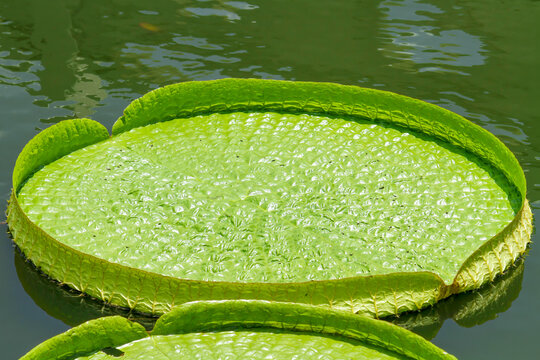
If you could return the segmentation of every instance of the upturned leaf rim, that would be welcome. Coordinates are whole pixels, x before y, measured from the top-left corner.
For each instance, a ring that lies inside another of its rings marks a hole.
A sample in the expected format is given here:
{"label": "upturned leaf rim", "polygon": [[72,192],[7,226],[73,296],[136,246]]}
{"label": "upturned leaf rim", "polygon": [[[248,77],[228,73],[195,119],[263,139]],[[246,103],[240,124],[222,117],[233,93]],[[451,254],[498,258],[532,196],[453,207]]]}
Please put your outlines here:
{"label": "upturned leaf rim", "polygon": [[296,333],[305,333],[318,334],[346,340],[355,340],[395,354],[418,360],[448,360],[456,358],[418,335],[390,323],[337,310],[322,309],[310,305],[247,300],[233,300],[231,301],[200,301],[184,304],[159,318],[153,330],[147,333],[141,325],[119,316],[105,317],[91,320],[43,342],[27,353],[21,360],[34,360],[49,359],[68,360],[90,355],[107,348],[116,348],[133,341],[153,336],[225,331],[246,331],[254,329],[270,332],[274,330]]}
{"label": "upturned leaf rim", "polygon": [[8,222],[15,242],[26,256],[46,274],[71,287],[108,303],[152,314],[163,314],[178,304],[197,300],[250,299],[305,303],[348,310],[378,317],[424,308],[449,295],[477,288],[504,272],[526,250],[532,230],[532,214],[526,198],[526,183],[524,174],[517,160],[507,147],[492,134],[458,115],[435,105],[385,91],[328,83],[301,82],[249,79],[223,79],[208,81],[179,83],[154,90],[131,103],[113,126],[112,137],[134,128],[174,119],[218,112],[253,111],[276,111],[286,113],[306,113],[360,118],[378,123],[383,122],[420,132],[462,148],[480,157],[502,172],[520,191],[521,207],[512,221],[500,232],[480,246],[463,264],[451,284],[447,284],[436,274],[431,272],[397,273],[361,276],[340,279],[289,283],[245,283],[191,280],[165,276],[109,262],[76,250],[59,242],[31,221],[21,208],[17,200],[17,191],[32,174],[49,163],[83,147],[108,139],[110,135],[104,126],[90,119],[74,119],[60,122],[37,134],[24,148],[18,158],[13,173],[13,189],[8,208]]}

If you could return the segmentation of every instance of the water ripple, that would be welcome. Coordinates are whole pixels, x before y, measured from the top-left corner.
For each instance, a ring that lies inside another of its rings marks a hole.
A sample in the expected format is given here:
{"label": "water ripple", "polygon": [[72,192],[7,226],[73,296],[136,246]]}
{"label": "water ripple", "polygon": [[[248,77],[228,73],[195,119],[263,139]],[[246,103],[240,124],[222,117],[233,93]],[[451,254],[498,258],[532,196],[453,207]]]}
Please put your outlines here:
{"label": "water ripple", "polygon": [[[472,35],[460,29],[443,30],[438,24],[436,16],[444,12],[436,6],[422,3],[418,0],[409,0],[398,2],[387,0],[381,3],[379,7],[385,14],[385,18],[381,23],[382,29],[386,42],[386,46],[380,49],[388,58],[411,62],[422,66],[416,68],[416,72],[451,72],[463,75],[469,75],[463,68],[474,66],[484,65],[486,58],[484,45],[478,36]],[[436,15],[431,17],[427,15]]]}

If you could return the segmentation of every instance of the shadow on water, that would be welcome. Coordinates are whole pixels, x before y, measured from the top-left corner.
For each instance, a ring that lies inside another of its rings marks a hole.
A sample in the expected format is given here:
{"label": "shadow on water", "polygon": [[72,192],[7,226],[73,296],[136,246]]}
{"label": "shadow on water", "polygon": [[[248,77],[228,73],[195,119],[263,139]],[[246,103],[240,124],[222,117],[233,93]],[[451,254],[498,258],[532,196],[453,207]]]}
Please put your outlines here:
{"label": "shadow on water", "polygon": [[455,295],[443,300],[431,307],[422,311],[406,313],[398,317],[387,318],[386,320],[412,331],[429,340],[433,339],[447,319],[452,319],[462,327],[473,327],[494,319],[511,307],[512,302],[518,298],[521,288],[524,270],[524,261],[521,257],[515,264],[502,275],[498,277],[492,282],[485,285],[477,290]]}
{"label": "shadow on water", "polygon": [[[512,268],[493,282],[486,285],[479,290],[453,296],[440,302],[432,307],[420,312],[405,313],[398,317],[387,318],[386,320],[412,331],[428,339],[434,338],[446,320],[452,318],[460,325],[466,327],[473,327],[494,319],[501,313],[509,309],[513,301],[518,297],[521,287],[524,269],[523,259],[519,259]],[[37,305],[49,314],[70,326],[76,326],[86,321],[100,317],[118,315],[126,317],[141,324],[148,330],[153,327],[157,318],[123,308],[112,306],[60,284],[43,273],[24,257],[17,247],[14,253],[15,268],[20,281],[24,289]]]}
{"label": "shadow on water", "polygon": [[18,247],[16,247],[14,253],[14,263],[18,277],[24,289],[34,302],[48,314],[53,317],[60,320],[66,324],[73,327],[92,319],[108,316],[120,315],[141,324],[148,330],[152,329],[157,318],[129,310],[129,309],[109,305],[72,289],[53,280],[43,273],[32,263],[26,259]]}

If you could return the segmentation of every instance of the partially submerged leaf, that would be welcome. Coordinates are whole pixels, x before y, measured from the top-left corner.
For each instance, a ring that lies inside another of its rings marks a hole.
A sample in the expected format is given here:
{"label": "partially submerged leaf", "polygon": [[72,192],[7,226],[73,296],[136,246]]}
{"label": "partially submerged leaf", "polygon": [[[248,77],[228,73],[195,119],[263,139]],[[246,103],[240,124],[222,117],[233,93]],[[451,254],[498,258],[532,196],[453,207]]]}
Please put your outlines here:
{"label": "partially submerged leaf", "polygon": [[[525,177],[515,158],[495,137],[453,113],[419,101],[384,92],[330,84],[225,79],[217,81],[179,84],[159,89],[132,103],[114,126],[112,139],[98,138],[84,148],[61,141],[62,149],[54,159],[49,157],[33,162],[18,160],[9,213],[9,221],[16,243],[46,274],[106,302],[159,314],[180,303],[203,299],[257,299],[311,303],[366,313],[377,317],[425,307],[453,293],[479,287],[503,271],[525,250],[531,231],[531,213],[525,198]],[[89,119],[63,122],[42,132],[23,150],[23,154],[39,152],[45,145],[54,147],[54,138],[74,126],[95,127]]]}

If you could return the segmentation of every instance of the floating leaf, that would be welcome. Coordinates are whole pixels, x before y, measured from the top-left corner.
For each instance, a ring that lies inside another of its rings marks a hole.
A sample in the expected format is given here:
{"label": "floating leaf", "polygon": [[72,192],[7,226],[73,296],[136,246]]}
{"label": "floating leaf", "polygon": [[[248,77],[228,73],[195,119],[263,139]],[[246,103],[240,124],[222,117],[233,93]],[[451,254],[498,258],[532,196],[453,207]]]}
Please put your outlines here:
{"label": "floating leaf", "polygon": [[41,132],[21,151],[14,173],[14,190],[7,213],[14,240],[27,257],[52,278],[106,302],[153,314],[164,313],[178,304],[196,300],[256,299],[330,306],[379,317],[424,308],[449,295],[480,287],[510,266],[526,249],[532,228],[530,208],[525,198],[525,178],[516,158],[493,135],[453,113],[427,103],[386,92],[332,84],[226,79],[216,81],[181,83],[156,90],[131,103],[113,127],[112,138],[101,125],[86,118],[62,122]]}
{"label": "floating leaf", "polygon": [[260,359],[269,358],[341,359],[345,358],[364,359],[406,359],[431,360],[455,358],[417,335],[392,324],[340,311],[322,309],[302,304],[271,303],[259,301],[228,301],[224,302],[197,302],[183,305],[159,319],[149,336],[141,326],[119,317],[109,317],[92,320],[40,344],[21,359],[55,359],[59,360],[78,359],[141,359],[181,358],[185,359],[252,358]]}

